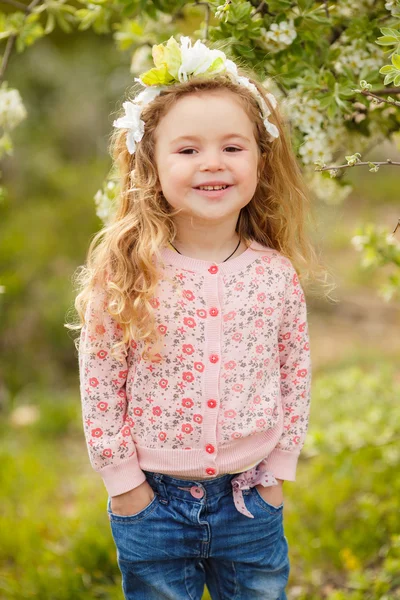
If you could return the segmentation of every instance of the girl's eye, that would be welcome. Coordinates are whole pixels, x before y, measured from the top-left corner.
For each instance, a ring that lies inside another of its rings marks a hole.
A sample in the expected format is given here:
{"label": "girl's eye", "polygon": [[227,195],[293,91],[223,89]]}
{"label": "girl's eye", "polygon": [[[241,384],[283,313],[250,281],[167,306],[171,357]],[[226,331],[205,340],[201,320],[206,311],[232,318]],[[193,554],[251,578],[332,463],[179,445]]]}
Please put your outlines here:
{"label": "girl's eye", "polygon": [[[179,154],[194,152],[196,150],[188,148],[190,149],[185,149],[179,152]],[[236,147],[231,146],[229,147],[228,147],[224,150],[232,150],[240,152],[241,150],[240,148],[236,148]]]}

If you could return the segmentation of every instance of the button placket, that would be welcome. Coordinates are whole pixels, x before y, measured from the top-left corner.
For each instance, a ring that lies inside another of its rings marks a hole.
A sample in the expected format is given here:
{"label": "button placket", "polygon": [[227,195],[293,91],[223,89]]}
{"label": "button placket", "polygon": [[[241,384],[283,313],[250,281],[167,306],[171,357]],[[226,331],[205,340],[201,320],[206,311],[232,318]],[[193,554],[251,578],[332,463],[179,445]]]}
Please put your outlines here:
{"label": "button placket", "polygon": [[[221,345],[221,321],[220,298],[221,294],[219,276],[215,277],[207,277],[206,294],[206,304],[209,317],[206,321],[206,334],[209,342],[208,351],[208,357],[209,365],[206,371],[206,399],[208,396],[203,422],[204,427],[203,434],[204,451],[207,456],[205,459],[204,470],[206,475],[215,476],[218,474],[218,469],[215,464],[217,451],[217,441],[216,436],[218,411],[214,410],[217,406],[217,402],[213,397],[219,397],[219,373],[221,357],[220,351]],[[211,265],[207,271],[212,275],[216,275],[219,271],[218,265]]]}

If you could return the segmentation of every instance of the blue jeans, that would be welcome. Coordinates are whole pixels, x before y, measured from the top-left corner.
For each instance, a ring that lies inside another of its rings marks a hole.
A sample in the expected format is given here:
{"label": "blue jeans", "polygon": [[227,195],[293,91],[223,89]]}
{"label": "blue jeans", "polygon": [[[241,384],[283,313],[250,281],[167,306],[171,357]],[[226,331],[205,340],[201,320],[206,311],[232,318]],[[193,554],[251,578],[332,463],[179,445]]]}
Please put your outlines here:
{"label": "blue jeans", "polygon": [[255,487],[243,491],[244,502],[255,518],[249,518],[238,511],[233,503],[231,480],[236,475],[228,474],[206,481],[193,481],[178,479],[166,475],[144,471],[148,482],[155,493],[154,498],[142,511],[129,516],[120,516],[111,512],[111,500],[109,496],[107,507],[112,534],[117,551],[117,562],[122,575],[122,588],[126,600],[201,600],[206,585],[213,600],[287,600],[285,589],[288,580],[290,567],[287,542],[283,527],[283,502],[278,508],[266,502]]}

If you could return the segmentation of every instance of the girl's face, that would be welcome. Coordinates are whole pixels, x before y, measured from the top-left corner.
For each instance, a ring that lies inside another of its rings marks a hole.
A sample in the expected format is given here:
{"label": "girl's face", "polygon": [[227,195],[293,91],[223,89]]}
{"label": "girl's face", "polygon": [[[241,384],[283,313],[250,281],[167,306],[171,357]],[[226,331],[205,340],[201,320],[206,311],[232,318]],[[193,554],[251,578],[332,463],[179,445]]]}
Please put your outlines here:
{"label": "girl's face", "polygon": [[[251,201],[257,185],[257,172],[259,156],[259,150],[254,134],[253,125],[235,94],[227,90],[216,90],[197,93],[182,97],[177,102],[160,121],[155,132],[155,161],[163,194],[172,208],[184,208],[178,217],[185,215],[194,216],[199,223],[203,221],[221,223],[229,217],[234,221],[241,209]],[[207,192],[199,190],[198,186],[220,184],[229,185],[225,192]]]}

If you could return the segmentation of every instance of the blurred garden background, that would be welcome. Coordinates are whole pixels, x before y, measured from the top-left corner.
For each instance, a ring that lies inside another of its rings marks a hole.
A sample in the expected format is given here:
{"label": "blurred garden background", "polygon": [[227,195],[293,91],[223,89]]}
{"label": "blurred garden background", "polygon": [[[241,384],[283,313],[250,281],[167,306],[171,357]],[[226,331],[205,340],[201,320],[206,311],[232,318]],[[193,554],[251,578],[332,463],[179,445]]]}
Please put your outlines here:
{"label": "blurred garden background", "polygon": [[[73,317],[73,271],[84,262],[90,238],[102,225],[92,200],[112,166],[106,149],[113,118],[133,77],[129,74],[130,52],[118,52],[112,39],[89,31],[68,35],[60,31],[46,37],[27,52],[12,57],[8,69],[9,84],[20,91],[29,115],[14,131],[14,155],[4,158],[1,169],[7,196],[0,205],[0,261],[3,292],[0,296],[0,463],[0,597],[9,600],[122,600],[121,580],[106,510],[107,494],[101,479],[90,467],[81,422],[77,357],[72,334],[63,325]],[[308,305],[313,371],[312,407],[309,434],[297,469],[297,482],[285,482],[284,522],[290,550],[291,567],[288,600],[391,600],[400,598],[400,393],[400,307],[397,297],[386,303],[377,291],[388,276],[389,268],[365,269],[351,241],[358,227],[367,223],[380,224],[392,232],[399,217],[399,168],[389,167],[376,173],[358,167],[347,175],[355,188],[343,203],[316,203],[322,257],[334,275],[336,304],[309,297]],[[372,152],[374,160],[400,160],[400,150],[394,143],[384,142]],[[183,21],[179,32],[189,34],[194,28]]]}

